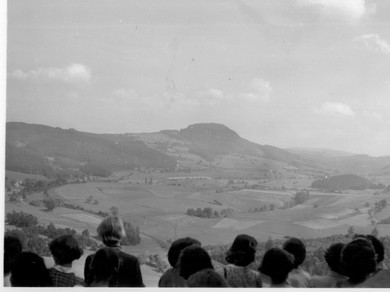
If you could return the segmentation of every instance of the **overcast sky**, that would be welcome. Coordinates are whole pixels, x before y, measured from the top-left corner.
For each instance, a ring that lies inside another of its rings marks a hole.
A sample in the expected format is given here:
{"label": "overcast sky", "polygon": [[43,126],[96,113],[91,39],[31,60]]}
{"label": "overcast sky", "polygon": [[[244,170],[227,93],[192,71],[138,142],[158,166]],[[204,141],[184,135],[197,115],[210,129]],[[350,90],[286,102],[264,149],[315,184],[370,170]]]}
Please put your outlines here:
{"label": "overcast sky", "polygon": [[225,124],[244,138],[260,144],[268,144],[283,148],[292,147],[319,147],[377,156],[390,154],[390,0],[270,0],[266,1],[158,0],[114,0],[13,0],[8,2],[7,83],[7,121],[22,121],[98,133],[152,132],[167,129],[180,129],[194,123],[212,122]]}

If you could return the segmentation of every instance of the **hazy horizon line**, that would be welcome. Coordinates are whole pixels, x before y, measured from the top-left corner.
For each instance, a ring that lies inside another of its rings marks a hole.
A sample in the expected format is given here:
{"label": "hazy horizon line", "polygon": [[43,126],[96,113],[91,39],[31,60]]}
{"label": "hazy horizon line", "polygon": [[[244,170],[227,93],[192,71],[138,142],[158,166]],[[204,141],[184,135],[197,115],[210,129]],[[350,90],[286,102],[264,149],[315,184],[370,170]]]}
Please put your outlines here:
{"label": "hazy horizon line", "polygon": [[81,130],[71,127],[67,128],[62,126],[45,124],[41,123],[20,121],[6,121],[6,124],[11,123],[22,123],[32,125],[45,126],[55,128],[59,128],[65,130],[73,129],[79,132],[86,133],[101,135],[108,134],[149,134],[158,133],[162,131],[168,131],[170,130],[174,131],[178,131],[186,128],[192,125],[199,124],[217,124],[222,125],[226,127],[234,132],[241,138],[253,143],[264,146],[272,146],[284,150],[289,151],[287,150],[297,149],[309,151],[314,151],[321,152],[319,151],[340,152],[353,156],[358,155],[366,155],[370,157],[378,158],[383,157],[390,157],[390,154],[386,155],[372,155],[365,153],[357,153],[346,150],[322,147],[302,146],[296,146],[282,147],[271,144],[265,143],[261,144],[253,141],[241,136],[239,133],[230,127],[222,123],[214,122],[200,122],[188,124],[186,127],[175,129],[162,129],[154,131],[144,132],[146,131],[140,132],[97,132],[93,131]]}

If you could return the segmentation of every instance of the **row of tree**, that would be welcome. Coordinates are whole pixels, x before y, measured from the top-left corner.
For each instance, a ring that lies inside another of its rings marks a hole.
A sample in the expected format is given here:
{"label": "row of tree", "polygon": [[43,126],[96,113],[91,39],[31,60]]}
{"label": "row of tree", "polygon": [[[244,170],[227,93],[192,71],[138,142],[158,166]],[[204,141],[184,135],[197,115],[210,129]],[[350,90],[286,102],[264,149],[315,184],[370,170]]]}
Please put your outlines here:
{"label": "row of tree", "polygon": [[8,230],[4,233],[7,235],[12,235],[20,238],[24,245],[25,250],[34,252],[42,256],[50,256],[50,252],[48,248],[48,241],[60,235],[71,234],[75,237],[83,249],[88,248],[95,251],[98,246],[97,242],[92,238],[87,228],[79,235],[74,229],[68,228],[56,228],[52,222],[46,226],[38,224],[38,219],[34,216],[30,214],[22,212],[17,212],[13,211],[12,213],[7,213],[6,218],[8,224],[18,227],[20,229]]}
{"label": "row of tree", "polygon": [[141,243],[140,231],[139,226],[136,226],[130,223],[131,222],[124,221],[123,224],[125,231],[126,235],[125,238],[122,239],[121,244],[121,245],[125,246],[129,246],[129,245],[133,246],[137,245]]}
{"label": "row of tree", "polygon": [[233,209],[229,208],[223,209],[218,212],[218,210],[215,210],[210,207],[206,207],[202,209],[201,208],[197,208],[196,210],[192,208],[187,209],[187,210],[186,214],[190,216],[194,216],[202,218],[211,218],[228,217],[232,215],[234,211]]}
{"label": "row of tree", "polygon": [[30,214],[23,212],[24,211],[16,212],[14,209],[12,213],[7,213],[6,218],[7,223],[14,226],[19,227],[27,227],[34,226],[38,224],[38,218]]}
{"label": "row of tree", "polygon": [[258,207],[251,209],[248,210],[249,213],[253,213],[266,211],[270,210],[268,211],[273,211],[275,209],[275,205],[273,204],[268,205],[270,206],[266,205],[262,205],[261,207]]}

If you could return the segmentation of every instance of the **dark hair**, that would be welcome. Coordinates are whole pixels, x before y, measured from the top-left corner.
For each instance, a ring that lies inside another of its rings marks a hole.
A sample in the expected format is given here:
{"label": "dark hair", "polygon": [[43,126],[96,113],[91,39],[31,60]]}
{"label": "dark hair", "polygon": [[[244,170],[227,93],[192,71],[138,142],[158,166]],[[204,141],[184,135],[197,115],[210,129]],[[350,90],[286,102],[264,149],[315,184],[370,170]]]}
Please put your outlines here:
{"label": "dark hair", "polygon": [[93,283],[104,281],[112,283],[112,279],[116,276],[119,266],[119,257],[117,252],[115,249],[108,247],[102,247],[94,254],[92,260],[90,264],[90,268],[92,280],[92,284]]}
{"label": "dark hair", "polygon": [[183,249],[191,245],[196,245],[200,246],[201,244],[198,240],[188,237],[184,238],[183,238],[175,240],[171,245],[169,249],[167,257],[169,262],[172,267],[176,267],[180,253]]}
{"label": "dark hair", "polygon": [[204,269],[190,276],[187,281],[187,286],[190,287],[228,287],[228,286],[225,280],[222,276],[212,269]]}
{"label": "dark hair", "polygon": [[298,239],[299,238],[292,237],[285,241],[282,248],[294,256],[294,268],[298,268],[304,261],[306,256],[306,249],[305,245],[302,240]]}
{"label": "dark hair", "polygon": [[278,248],[270,248],[265,254],[263,258],[260,266],[258,270],[262,273],[270,277],[273,284],[280,284],[286,281],[290,272],[294,269],[294,256],[286,251],[282,249]]}
{"label": "dark hair", "polygon": [[180,275],[186,280],[193,274],[204,269],[209,269],[207,268],[213,269],[213,266],[211,262],[211,259],[207,251],[200,247],[192,245],[187,247],[183,249],[179,257],[179,261],[178,266],[179,264]]}
{"label": "dark hair", "polygon": [[376,255],[376,260],[377,264],[381,263],[384,259],[384,254],[385,252],[383,243],[376,237],[372,235],[368,235],[356,234],[353,239],[361,237],[370,240],[374,248]]}
{"label": "dark hair", "polygon": [[13,287],[49,287],[54,286],[50,276],[48,271],[45,266],[43,258],[36,254],[31,252],[22,252],[17,257],[11,270],[11,276],[10,280]]}
{"label": "dark hair", "polygon": [[367,235],[367,237],[371,242],[374,248],[376,255],[376,260],[377,264],[378,264],[384,260],[384,255],[385,251],[384,250],[384,246],[382,242],[376,237],[372,235]]}
{"label": "dark hair", "polygon": [[346,245],[343,243],[336,243],[331,245],[330,245],[325,252],[324,257],[330,269],[335,272],[341,274],[343,273],[341,267],[341,252],[343,248]]}
{"label": "dark hair", "polygon": [[245,234],[241,234],[236,237],[232,245],[228,251],[225,258],[227,262],[239,266],[247,266],[255,260],[255,255],[256,251],[257,243],[256,239],[251,236]]}
{"label": "dark hair", "polygon": [[346,244],[341,253],[341,263],[342,269],[344,274],[349,277],[349,281],[354,284],[357,284],[364,281],[370,274],[376,270],[376,266],[375,251],[373,246],[371,242],[367,239],[359,237]]}
{"label": "dark hair", "polygon": [[4,274],[7,274],[11,272],[11,269],[14,262],[16,258],[22,251],[22,243],[20,239],[16,236],[6,235],[4,238]]}
{"label": "dark hair", "polygon": [[83,253],[83,251],[80,247],[76,239],[73,235],[61,235],[52,240],[49,244],[49,248],[54,258],[56,264],[62,265],[71,263],[75,260],[80,258]]}

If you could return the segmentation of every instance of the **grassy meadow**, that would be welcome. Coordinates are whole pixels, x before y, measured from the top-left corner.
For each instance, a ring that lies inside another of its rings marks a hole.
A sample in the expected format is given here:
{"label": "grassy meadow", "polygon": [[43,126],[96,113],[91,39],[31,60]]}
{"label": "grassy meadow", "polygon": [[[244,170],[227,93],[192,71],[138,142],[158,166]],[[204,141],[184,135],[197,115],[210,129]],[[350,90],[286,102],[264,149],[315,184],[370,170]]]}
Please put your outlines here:
{"label": "grassy meadow", "polygon": [[[308,199],[303,204],[288,208],[283,208],[284,204],[292,199],[295,193],[295,189],[259,189],[245,188],[245,184],[257,183],[258,179],[248,179],[244,181],[235,181],[236,189],[229,187],[229,177],[211,172],[178,173],[116,174],[120,178],[119,182],[95,182],[68,184],[48,191],[51,196],[95,212],[101,211],[109,212],[111,207],[117,207],[121,218],[139,226],[141,234],[141,245],[123,247],[128,252],[135,255],[143,253],[158,254],[165,260],[170,241],[180,237],[189,236],[196,238],[204,245],[226,244],[232,242],[235,236],[242,233],[250,234],[260,241],[266,241],[269,237],[282,239],[287,236],[294,236],[304,238],[315,238],[338,234],[346,234],[349,227],[354,226],[356,232],[370,233],[373,228],[368,212],[371,206],[381,199],[389,199],[389,193],[377,193],[373,190],[359,191],[348,191],[341,193],[324,193],[311,191]],[[96,235],[96,229],[102,218],[90,212],[65,208],[56,208],[51,212],[47,211],[44,206],[31,206],[29,202],[43,200],[46,195],[35,193],[30,195],[23,201],[5,202],[5,212],[20,211],[30,213],[38,218],[40,224],[48,224],[52,222],[58,227],[68,227],[80,232],[88,228],[92,236]],[[202,218],[186,215],[188,208],[198,209],[207,207],[219,211],[228,208],[235,210],[230,217]],[[156,286],[159,274],[148,266],[142,266],[149,286]],[[374,216],[379,220],[390,217],[390,207],[386,207]],[[254,212],[254,208],[274,204],[274,210],[258,211]],[[292,185],[298,179],[294,177],[289,180],[283,177],[283,184]],[[389,232],[387,225],[377,225],[379,232]],[[309,187],[305,183],[309,178],[303,178],[299,183],[299,188]],[[276,183],[278,179],[268,179],[268,186]],[[145,184],[145,178],[153,180],[152,184]],[[5,229],[12,227],[6,225]],[[239,174],[245,173],[239,170]]]}

